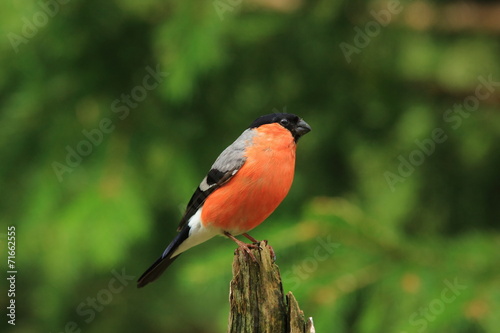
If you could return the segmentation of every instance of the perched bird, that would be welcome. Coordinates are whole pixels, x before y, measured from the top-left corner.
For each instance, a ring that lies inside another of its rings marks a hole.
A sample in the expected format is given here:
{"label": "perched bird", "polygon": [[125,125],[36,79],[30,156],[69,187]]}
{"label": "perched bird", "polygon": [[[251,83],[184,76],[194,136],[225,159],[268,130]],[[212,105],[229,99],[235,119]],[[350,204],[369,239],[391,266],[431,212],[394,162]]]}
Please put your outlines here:
{"label": "perched bird", "polygon": [[249,249],[252,245],[238,240],[233,236],[242,235],[254,242],[258,242],[247,233],[261,223],[273,212],[286,196],[293,181],[295,164],[296,144],[300,137],[309,132],[311,128],[306,122],[294,114],[274,113],[259,117],[229,146],[221,153],[191,198],[178,228],[179,232],[160,257],[139,279],[137,285],[140,288],[157,279],[172,262],[183,252],[217,235],[224,235],[236,242],[241,249],[252,255]]}

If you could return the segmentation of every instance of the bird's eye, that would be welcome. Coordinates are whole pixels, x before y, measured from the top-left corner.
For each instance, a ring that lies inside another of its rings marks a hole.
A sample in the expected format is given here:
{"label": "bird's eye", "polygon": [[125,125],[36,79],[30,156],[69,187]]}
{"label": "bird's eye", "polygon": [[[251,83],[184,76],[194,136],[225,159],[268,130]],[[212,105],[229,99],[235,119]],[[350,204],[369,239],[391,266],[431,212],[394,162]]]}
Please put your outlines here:
{"label": "bird's eye", "polygon": [[281,125],[285,127],[289,125],[289,121],[286,119],[281,119],[280,122]]}

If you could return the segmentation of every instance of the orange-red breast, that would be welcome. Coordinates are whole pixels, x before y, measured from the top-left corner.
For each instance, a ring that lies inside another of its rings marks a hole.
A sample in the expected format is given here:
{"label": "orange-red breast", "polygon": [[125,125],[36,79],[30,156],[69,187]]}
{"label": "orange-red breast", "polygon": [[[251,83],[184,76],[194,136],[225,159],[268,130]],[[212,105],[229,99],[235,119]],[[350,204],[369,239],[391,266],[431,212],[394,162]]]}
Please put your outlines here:
{"label": "orange-red breast", "polygon": [[261,223],[273,212],[286,196],[291,186],[294,176],[296,145],[299,138],[311,130],[310,126],[296,115],[283,113],[274,113],[257,118],[234,142],[221,153],[191,198],[178,228],[179,232],[160,257],[138,280],[138,287],[142,287],[158,278],[169,265],[183,252],[217,235],[224,235],[236,241],[240,247],[248,252],[248,245],[238,240],[234,236],[243,235],[253,241],[256,241],[246,233]]}

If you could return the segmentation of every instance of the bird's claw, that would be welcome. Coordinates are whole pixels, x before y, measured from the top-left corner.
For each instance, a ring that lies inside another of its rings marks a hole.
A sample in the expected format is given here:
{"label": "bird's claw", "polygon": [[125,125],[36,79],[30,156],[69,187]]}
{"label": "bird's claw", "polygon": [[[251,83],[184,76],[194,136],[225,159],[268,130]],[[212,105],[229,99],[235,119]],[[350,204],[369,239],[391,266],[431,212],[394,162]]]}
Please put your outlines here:
{"label": "bird's claw", "polygon": [[258,245],[254,244],[247,244],[242,242],[238,244],[238,248],[236,248],[235,253],[238,251],[242,250],[247,253],[254,262],[258,262],[256,258],[250,249],[251,248],[258,248],[260,251],[261,249]]}
{"label": "bird's claw", "polygon": [[268,245],[270,252],[271,257],[273,264],[276,260],[276,255],[274,250],[272,246],[268,244],[268,241],[267,240],[263,240],[265,243],[267,247]]}
{"label": "bird's claw", "polygon": [[[242,250],[246,252],[252,259],[254,262],[258,262],[254,255],[251,251],[250,248],[257,248],[258,250],[262,250],[264,249],[260,246],[260,242],[246,233],[242,234],[247,238],[252,241],[252,244],[248,244],[241,241],[237,239],[228,232],[226,231],[225,230],[224,234],[238,244],[238,248],[234,251]],[[263,240],[264,244],[269,247],[270,251],[271,258],[273,263],[276,261],[276,257],[274,249],[269,245],[267,240]]]}
{"label": "bird's claw", "polygon": [[260,246],[260,242],[257,242],[250,244],[256,247],[254,248],[259,248],[257,249],[262,250],[264,249]]}
{"label": "bird's claw", "polygon": [[[274,250],[272,246],[268,244],[268,240],[263,240],[261,241],[265,243],[265,245],[269,247],[271,257],[273,264],[276,260],[276,255]],[[255,242],[251,245],[255,245],[259,250],[263,250],[263,249],[260,245],[261,242]]]}

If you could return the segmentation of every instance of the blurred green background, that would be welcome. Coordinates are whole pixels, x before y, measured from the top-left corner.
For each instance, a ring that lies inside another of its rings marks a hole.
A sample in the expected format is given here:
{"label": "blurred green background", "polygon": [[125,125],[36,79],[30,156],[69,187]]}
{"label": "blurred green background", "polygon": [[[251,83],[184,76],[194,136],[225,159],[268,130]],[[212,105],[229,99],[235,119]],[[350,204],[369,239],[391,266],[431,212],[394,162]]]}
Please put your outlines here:
{"label": "blurred green background", "polygon": [[[268,239],[276,251],[286,291],[293,291],[306,315],[314,317],[316,332],[497,332],[500,325],[499,223],[500,209],[500,7],[497,1],[450,2],[446,1],[217,0],[213,1],[118,0],[110,1],[2,1],[1,5],[0,148],[2,250],[5,254],[7,226],[16,225],[17,245],[16,332],[225,332],[227,323],[229,286],[234,243],[220,237],[187,252],[156,282],[138,291],[134,281],[159,256],[174,234],[186,202],[218,154],[258,116],[282,110],[302,116],[314,129],[299,142],[295,183],[288,197],[267,222],[250,233],[258,239]],[[1,306],[4,310],[9,301],[2,290]]]}

